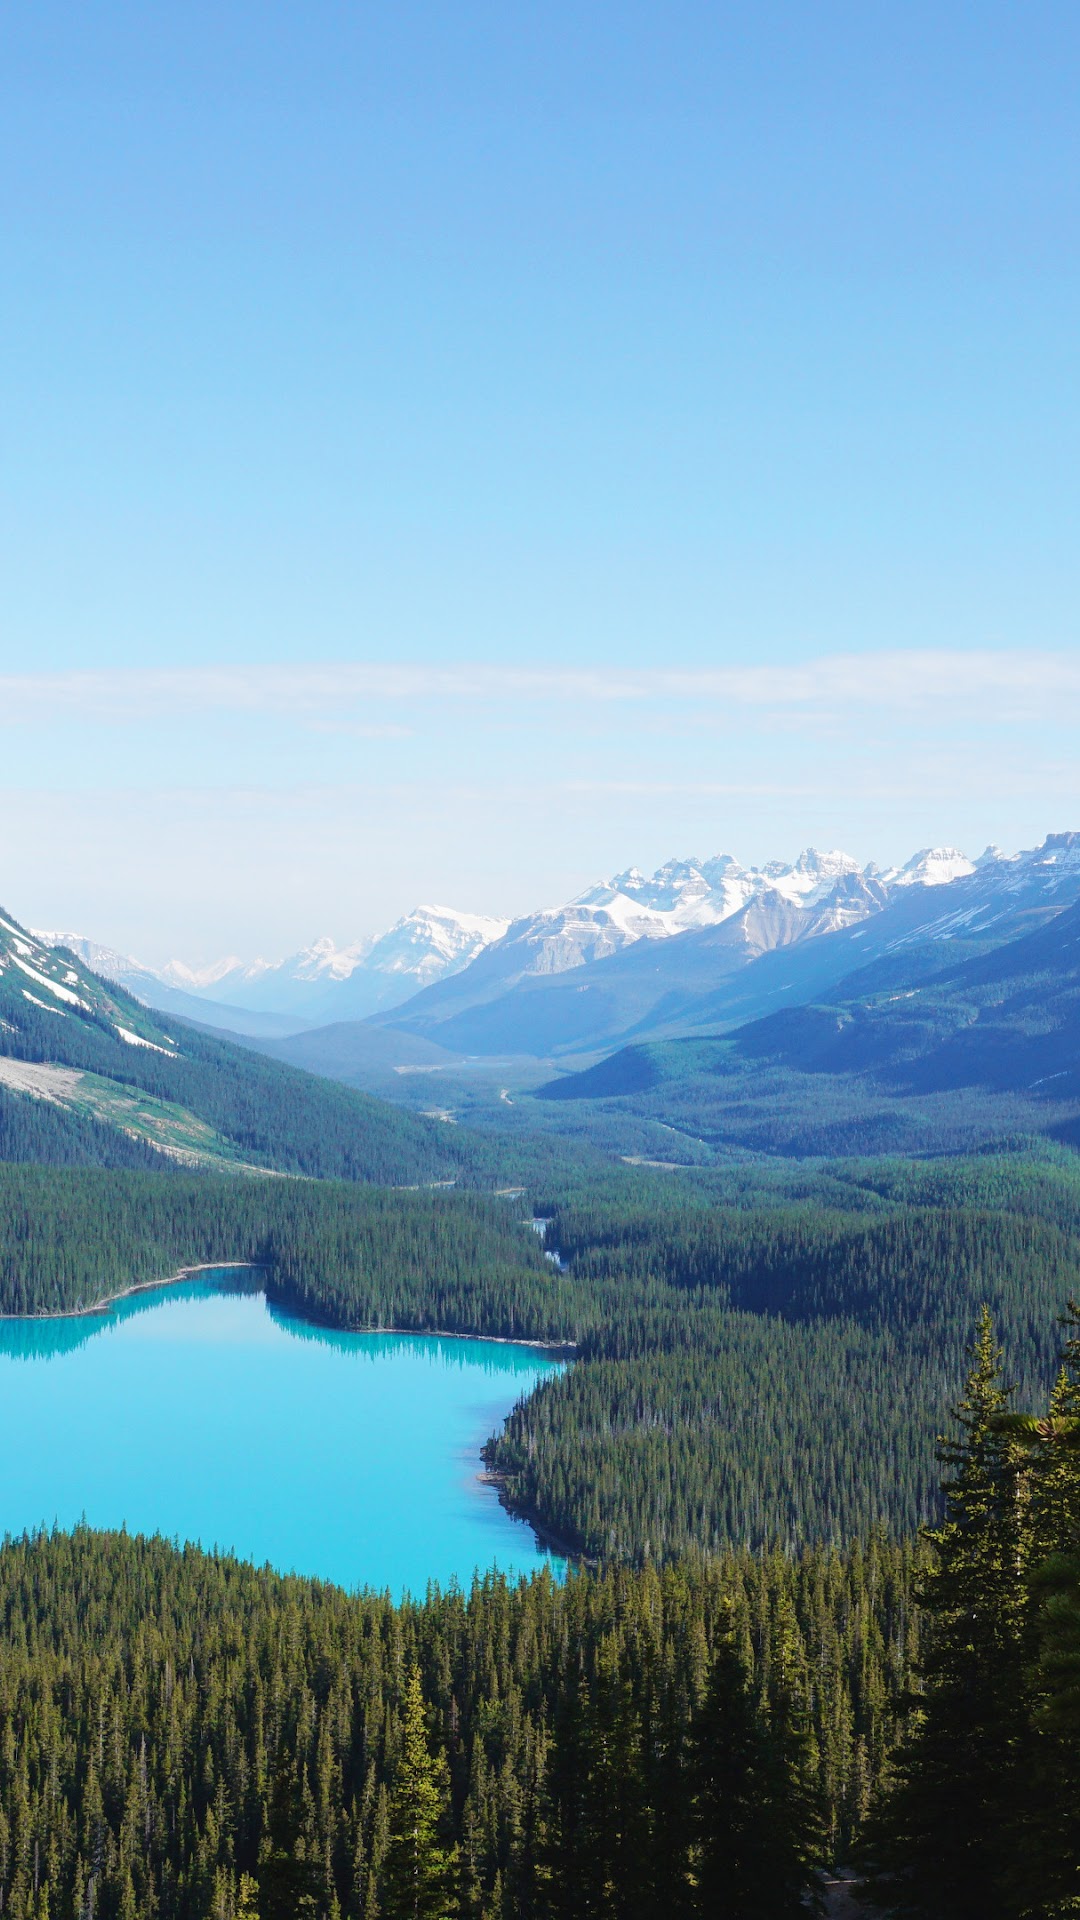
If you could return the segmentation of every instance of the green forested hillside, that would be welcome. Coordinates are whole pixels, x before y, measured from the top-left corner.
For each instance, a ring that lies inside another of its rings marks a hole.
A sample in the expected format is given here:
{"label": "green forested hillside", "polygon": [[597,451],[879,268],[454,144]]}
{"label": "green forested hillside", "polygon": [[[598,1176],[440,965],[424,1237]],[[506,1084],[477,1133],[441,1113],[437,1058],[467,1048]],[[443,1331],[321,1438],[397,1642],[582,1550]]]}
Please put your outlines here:
{"label": "green forested hillside", "polygon": [[577,1325],[571,1286],[544,1261],[536,1235],[521,1224],[518,1209],[505,1199],[380,1189],[343,1183],[180,1175],[126,1174],[90,1170],[0,1166],[0,1309],[10,1313],[43,1313],[79,1310],[133,1286],[166,1277],[184,1265],[248,1261],[263,1268],[266,1288],[275,1301],[344,1325],[440,1328],[512,1337],[521,1334],[558,1338]]}
{"label": "green forested hillside", "polygon": [[[748,1058],[739,1053],[732,1037],[651,1043],[630,1047],[587,1070],[546,1084],[530,1102],[542,1125],[602,1141],[613,1154],[638,1154],[692,1166],[737,1152],[789,1157],[871,1156],[969,1153],[1016,1136],[1073,1140],[1079,1102],[1056,1094],[1055,1087],[1000,1089],[976,1083],[947,1088],[899,1087],[869,1073],[819,1071],[806,1064],[767,1056]],[[806,1010],[806,1017],[836,1021],[836,1015]]]}
{"label": "green forested hillside", "polygon": [[820,999],[782,1009],[725,1035],[631,1045],[584,1070],[546,1083],[533,1103],[555,1115],[575,1106],[602,1139],[631,1141],[634,1119],[671,1128],[671,1158],[694,1162],[703,1150],[735,1146],[778,1154],[916,1153],[963,1151],[1016,1132],[1074,1141],[1080,1137],[1080,1073],[1076,1065],[1080,1024],[1080,905],[1070,905],[1039,927],[976,955],[899,951],[837,983]]}
{"label": "green forested hillside", "polygon": [[[390,1920],[410,1914],[394,1879],[404,1840],[414,1829],[406,1767],[412,1730],[438,1821],[431,1848],[451,1854],[440,1913],[466,1920],[577,1920],[582,1914],[654,1920],[712,1914],[707,1874],[756,1875],[757,1911],[772,1920],[798,1915],[806,1851],[820,1861],[846,1845],[885,1769],[895,1706],[917,1650],[910,1602],[912,1553],[884,1547],[758,1561],[731,1556],[703,1568],[574,1577],[561,1589],[546,1576],[512,1589],[499,1577],[402,1608],[165,1544],[87,1532],[8,1543],[0,1551],[0,1905],[8,1919],[231,1920],[245,1911],[264,1920]],[[726,1856],[709,1797],[716,1769],[743,1769],[726,1811],[757,1822]],[[409,1728],[409,1674],[416,1669],[421,1687],[420,1726]]]}
{"label": "green forested hillside", "polygon": [[[403,1184],[453,1178],[468,1150],[446,1140],[447,1130],[340,1085],[286,1066],[147,1009],[120,988],[97,978],[68,952],[46,948],[7,916],[0,916],[0,1093],[4,1098],[9,1156],[132,1165],[132,1158],[103,1137],[110,1132],[156,1151],[157,1162],[245,1162],[311,1176]],[[19,1064],[46,1068],[37,1085],[19,1072]],[[40,1115],[43,1104],[51,1110],[47,1124]]]}
{"label": "green forested hillside", "polygon": [[[456,1169],[442,1129],[353,1090],[279,1064],[191,1028],[177,1028],[178,1051],[174,1056],[128,1046],[89,1023],[59,1029],[44,1010],[32,1009],[0,1033],[0,1058],[62,1066],[96,1077],[115,1088],[114,1119],[121,1128],[128,1118],[123,1095],[135,1089],[202,1122],[237,1158],[303,1175],[400,1183],[453,1177]],[[78,1115],[79,1085],[64,1100]],[[165,1134],[161,1159],[173,1148],[173,1138]]]}
{"label": "green forested hillside", "polygon": [[1029,1400],[1048,1385],[1055,1316],[1080,1286],[1080,1239],[1062,1227],[1005,1211],[905,1207],[870,1220],[815,1209],[728,1211],[671,1203],[666,1211],[583,1206],[553,1218],[548,1231],[569,1256],[569,1275],[606,1309],[602,1327],[584,1337],[579,1362],[516,1409],[488,1454],[516,1502],[591,1554],[660,1555],[737,1543],[843,1538],[879,1522],[907,1531],[932,1512],[936,1479],[932,1438],[942,1425],[981,1302],[990,1301],[1008,1338],[1010,1362]]}
{"label": "green forested hillside", "polygon": [[52,1102],[13,1093],[0,1084],[0,1163],[18,1162],[54,1166],[88,1166],[158,1170],[169,1165],[153,1147],[89,1115],[63,1109]]}

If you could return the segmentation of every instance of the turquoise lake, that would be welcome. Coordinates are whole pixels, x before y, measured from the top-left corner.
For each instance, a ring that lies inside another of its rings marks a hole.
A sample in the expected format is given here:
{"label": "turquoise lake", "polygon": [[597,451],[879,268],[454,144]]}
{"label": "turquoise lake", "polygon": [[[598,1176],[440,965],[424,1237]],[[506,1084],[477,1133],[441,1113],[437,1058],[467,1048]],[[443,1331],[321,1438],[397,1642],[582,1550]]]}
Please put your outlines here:
{"label": "turquoise lake", "polygon": [[474,1571],[534,1572],[545,1560],[529,1527],[505,1514],[494,1490],[478,1481],[480,1448],[518,1399],[561,1364],[537,1349],[437,1336],[343,1333],[326,1330],[269,1306],[252,1275],[219,1272],[132,1296],[102,1315],[29,1321],[0,1319],[0,1535],[42,1525],[120,1527],[232,1550],[243,1558],[340,1583],[422,1595],[429,1580],[469,1582]]}

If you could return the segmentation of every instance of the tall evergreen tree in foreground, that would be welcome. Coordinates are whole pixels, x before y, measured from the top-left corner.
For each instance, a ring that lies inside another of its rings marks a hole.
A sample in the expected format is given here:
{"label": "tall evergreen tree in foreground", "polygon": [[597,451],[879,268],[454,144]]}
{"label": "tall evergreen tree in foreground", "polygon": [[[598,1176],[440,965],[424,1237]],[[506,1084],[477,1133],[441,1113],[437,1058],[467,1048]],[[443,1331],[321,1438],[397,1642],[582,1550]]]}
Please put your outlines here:
{"label": "tall evergreen tree in foreground", "polygon": [[1080,1312],[1070,1304],[1062,1364],[1045,1415],[1011,1412],[989,1318],[981,1321],[967,1393],[959,1411],[962,1438],[942,1451],[951,1468],[945,1522],[929,1534],[937,1555],[919,1595],[929,1622],[922,1668],[923,1691],[913,1702],[913,1727],[899,1754],[896,1786],[884,1802],[876,1837],[888,1871],[890,1899],[902,1909],[940,1920],[1060,1920],[1080,1914]]}
{"label": "tall evergreen tree in foreground", "polygon": [[1025,1622],[1023,1503],[1016,1444],[1005,1427],[1010,1395],[988,1310],[982,1311],[966,1391],[957,1411],[960,1437],[940,1443],[940,1459],[951,1472],[943,1487],[946,1509],[943,1524],[927,1531],[936,1555],[918,1594],[927,1621],[921,1670],[922,1692],[911,1701],[912,1725],[897,1762],[898,1782],[887,1809],[884,1854],[897,1877],[895,1890],[902,1907],[946,1920],[986,1920],[1000,1913],[1018,1811],[1026,1795]]}
{"label": "tall evergreen tree in foreground", "polygon": [[[1064,1916],[1080,1914],[1080,1311],[1072,1301],[1063,1321],[1066,1337],[1061,1368],[1045,1419],[1023,1421],[1018,1440],[1023,1446],[1030,1491],[1027,1521],[1030,1535],[1028,1707],[1030,1715],[1031,1807],[1016,1848],[1010,1890],[1012,1910],[1030,1920],[1064,1920]],[[1001,1423],[1012,1429],[1019,1424],[1014,1418]]]}
{"label": "tall evergreen tree in foreground", "polygon": [[751,1697],[746,1672],[730,1640],[718,1647],[705,1699],[692,1725],[688,1782],[692,1798],[690,1866],[694,1891],[691,1912],[731,1920],[787,1920],[806,1913],[804,1894],[812,1879],[812,1852],[818,1834],[811,1801],[802,1786],[798,1737],[782,1722],[768,1725]]}
{"label": "tall evergreen tree in foreground", "polygon": [[457,1872],[457,1849],[445,1845],[441,1833],[448,1814],[448,1780],[445,1760],[433,1759],[428,1747],[425,1708],[419,1671],[415,1665],[410,1669],[405,1691],[402,1751],[390,1804],[388,1845],[383,1868],[383,1887],[379,1910],[384,1920],[451,1920],[458,1910],[455,1895]]}
{"label": "tall evergreen tree in foreground", "polygon": [[1015,1910],[1029,1920],[1065,1920],[1065,1916],[1080,1914],[1080,1553],[1054,1554],[1035,1571],[1032,1581],[1038,1647],[1033,1676],[1034,1792],[1031,1818],[1015,1863],[1013,1889]]}

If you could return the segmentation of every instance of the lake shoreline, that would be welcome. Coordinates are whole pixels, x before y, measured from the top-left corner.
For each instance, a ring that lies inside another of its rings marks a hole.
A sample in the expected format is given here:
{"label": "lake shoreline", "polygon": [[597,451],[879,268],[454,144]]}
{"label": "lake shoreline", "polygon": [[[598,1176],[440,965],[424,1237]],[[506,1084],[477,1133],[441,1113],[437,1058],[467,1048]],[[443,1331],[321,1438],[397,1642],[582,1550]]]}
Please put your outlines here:
{"label": "lake shoreline", "polygon": [[600,1567],[599,1559],[572,1545],[531,1508],[515,1504],[510,1494],[508,1477],[505,1473],[486,1467],[475,1476],[480,1483],[495,1490],[503,1510],[512,1518],[528,1525],[535,1535],[539,1547],[546,1552],[554,1553],[574,1565],[594,1569]]}
{"label": "lake shoreline", "polygon": [[0,1321],[7,1320],[37,1322],[59,1319],[78,1318],[105,1314],[119,1302],[140,1293],[157,1289],[194,1278],[203,1273],[219,1271],[239,1271],[264,1272],[268,1270],[255,1263],[244,1261],[221,1261],[185,1267],[170,1275],[137,1282],[115,1293],[83,1306],[58,1309],[54,1311],[19,1314],[11,1313],[0,1314]]}
{"label": "lake shoreline", "polygon": [[[311,1324],[339,1332],[478,1341],[529,1349],[571,1361],[578,1352],[577,1344],[452,1330],[378,1326],[344,1327],[330,1317],[273,1299],[263,1290],[268,1304]],[[60,1309],[54,1313],[2,1314],[0,1320],[31,1322],[103,1316],[121,1302],[136,1295],[192,1280],[203,1274],[218,1272],[247,1272],[266,1275],[268,1268],[249,1261],[219,1261],[184,1266],[172,1274],[139,1282],[83,1307]],[[594,1567],[600,1563],[569,1543],[531,1509],[517,1506],[511,1497],[506,1475],[489,1469],[483,1449],[477,1482],[494,1490],[500,1505],[509,1516],[529,1526],[541,1551],[555,1554],[574,1565]]]}
{"label": "lake shoreline", "polygon": [[543,1340],[538,1338],[517,1337],[439,1328],[362,1325],[346,1326],[307,1307],[295,1306],[283,1301],[273,1300],[267,1295],[270,1304],[285,1312],[293,1313],[298,1318],[333,1331],[363,1334],[389,1334],[397,1336],[427,1337],[445,1339],[457,1339],[528,1348],[548,1354],[571,1359],[579,1352],[576,1343]]}
{"label": "lake shoreline", "polygon": [[[528,1348],[570,1359],[579,1351],[575,1343],[432,1328],[381,1326],[348,1326],[312,1310],[278,1301],[265,1294],[269,1304],[309,1322],[333,1331],[482,1341]],[[216,1261],[182,1267],[171,1275],[140,1281],[87,1305],[56,1310],[48,1313],[0,1314],[0,1320],[29,1321],[34,1322],[102,1315],[118,1303],[137,1294],[184,1282],[205,1273],[237,1271],[266,1274],[270,1269],[250,1261]]]}
{"label": "lake shoreline", "polygon": [[[5,1435],[18,1408],[56,1401],[56,1416],[43,1424],[62,1443],[56,1463],[37,1447],[6,1494],[7,1525],[36,1524],[46,1514],[67,1525],[105,1500],[94,1521],[216,1546],[225,1541],[240,1558],[351,1589],[358,1584],[419,1594],[429,1579],[466,1581],[475,1570],[498,1564],[514,1580],[538,1571],[545,1553],[572,1560],[567,1544],[526,1518],[526,1534],[506,1525],[517,1514],[485,1470],[483,1446],[515,1400],[564,1363],[542,1344],[496,1336],[490,1344],[525,1348],[520,1357],[501,1355],[463,1348],[452,1349],[430,1329],[379,1327],[387,1339],[364,1339],[362,1329],[319,1329],[292,1304],[277,1311],[266,1263],[234,1260],[195,1263],[119,1286],[112,1295],[57,1314],[15,1313],[0,1317],[3,1360],[74,1360],[68,1371],[15,1367]],[[257,1483],[241,1500],[207,1468],[206,1448],[220,1424],[228,1446],[262,1434],[275,1495],[261,1505]],[[310,1474],[325,1471],[336,1493],[327,1508],[353,1516],[352,1536],[345,1544],[309,1507]],[[142,1441],[133,1462],[127,1442],[117,1447],[107,1412],[114,1400],[126,1406]],[[410,1430],[396,1470],[379,1453],[402,1418]],[[363,1376],[338,1364],[338,1348],[363,1356]],[[285,1422],[271,1413],[292,1382],[297,1387]],[[95,1437],[85,1463],[70,1440],[75,1430]],[[480,1416],[473,1372],[485,1374]],[[150,1320],[162,1322],[163,1339],[146,1332]],[[281,1502],[283,1486],[299,1497]]]}

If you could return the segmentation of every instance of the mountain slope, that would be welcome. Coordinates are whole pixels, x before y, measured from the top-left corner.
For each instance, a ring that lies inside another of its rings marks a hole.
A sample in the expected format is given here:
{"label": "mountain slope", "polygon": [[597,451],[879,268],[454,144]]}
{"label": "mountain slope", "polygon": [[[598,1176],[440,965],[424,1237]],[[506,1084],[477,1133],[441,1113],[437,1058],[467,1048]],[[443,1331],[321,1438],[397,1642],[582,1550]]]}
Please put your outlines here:
{"label": "mountain slope", "polygon": [[229,1027],[254,1037],[282,1038],[303,1030],[306,1023],[287,1015],[236,1008],[170,984],[156,972],[133,958],[76,933],[34,930],[32,938],[50,948],[64,948],[77,957],[90,971],[122,988],[149,1008],[209,1026]]}
{"label": "mountain slope", "polygon": [[544,1100],[603,1102],[608,1113],[620,1107],[701,1139],[798,1152],[903,1149],[970,1144],[1013,1130],[1044,1132],[1069,1141],[1080,1137],[1080,902],[1056,909],[1045,896],[1037,909],[1022,886],[1011,893],[1016,912],[965,924],[951,941],[898,937],[885,955],[843,978],[817,999],[768,1014],[725,1035],[629,1046],[583,1072],[550,1083],[539,1092]]}
{"label": "mountain slope", "polygon": [[390,1027],[382,1028],[369,1021],[347,1021],[316,1028],[282,1039],[270,1040],[237,1036],[241,1043],[308,1072],[348,1080],[354,1076],[360,1085],[364,1075],[392,1085],[394,1075],[428,1073],[456,1065],[456,1057],[423,1038]]}
{"label": "mountain slope", "polygon": [[1045,925],[988,952],[943,967],[926,978],[882,992],[851,997],[852,982],[843,983],[827,1001],[776,1014],[738,1032],[733,1047],[744,1058],[773,1058],[803,1070],[831,1073],[869,1073],[901,1090],[930,1092],[969,1086],[1023,1092],[1046,1087],[1054,1099],[1080,1097],[1080,907],[1079,903],[1058,913]]}
{"label": "mountain slope", "polygon": [[42,1132],[40,1119],[29,1109],[47,1107],[63,1139],[56,1141],[58,1158],[71,1157],[74,1134],[92,1122],[121,1142],[128,1140],[157,1155],[156,1164],[233,1164],[305,1174],[399,1184],[454,1177],[464,1149],[448,1146],[447,1131],[347,1088],[325,1081],[181,1023],[166,1024],[122,989],[93,974],[72,952],[48,948],[6,914],[0,914],[0,1078],[9,1141],[18,1141],[20,1113],[26,1115],[25,1130]]}
{"label": "mountain slope", "polygon": [[[367,1016],[384,1007],[394,1006],[435,981],[467,967],[476,956],[505,933],[508,921],[437,906],[421,906],[404,916],[382,936],[339,948],[328,935],[280,961],[244,963],[232,957],[200,971],[175,962],[161,971],[164,984],[195,999],[212,999],[217,1007],[239,1006],[249,1013],[292,1016],[296,1025]],[[257,1031],[248,1023],[244,1031]]]}
{"label": "mountain slope", "polygon": [[929,956],[954,942],[995,943],[1024,927],[1025,915],[1049,914],[1080,894],[1080,836],[1060,835],[1015,860],[994,855],[955,879],[940,879],[956,865],[954,856],[920,855],[888,883],[857,872],[839,873],[805,902],[772,891],[760,893],[723,921],[662,940],[639,940],[625,950],[553,978],[517,974],[508,987],[499,972],[509,939],[488,951],[456,980],[431,989],[383,1020],[459,1053],[529,1053],[544,1057],[609,1049],[630,1039],[731,1028],[781,1006],[816,997],[859,967],[905,944],[924,947]]}

